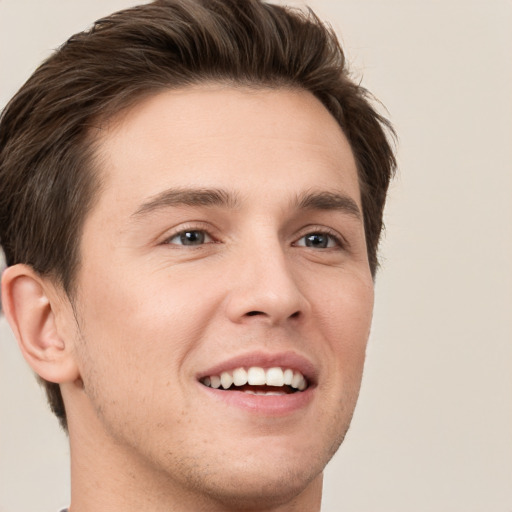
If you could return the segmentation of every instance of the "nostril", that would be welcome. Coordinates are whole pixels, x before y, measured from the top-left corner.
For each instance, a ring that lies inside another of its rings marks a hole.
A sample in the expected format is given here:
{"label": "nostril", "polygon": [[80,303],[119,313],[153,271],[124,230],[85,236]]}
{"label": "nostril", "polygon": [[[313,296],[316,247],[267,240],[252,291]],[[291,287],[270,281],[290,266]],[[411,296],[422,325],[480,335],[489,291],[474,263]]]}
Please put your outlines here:
{"label": "nostril", "polygon": [[264,315],[264,313],[260,311],[251,311],[247,313],[247,316]]}

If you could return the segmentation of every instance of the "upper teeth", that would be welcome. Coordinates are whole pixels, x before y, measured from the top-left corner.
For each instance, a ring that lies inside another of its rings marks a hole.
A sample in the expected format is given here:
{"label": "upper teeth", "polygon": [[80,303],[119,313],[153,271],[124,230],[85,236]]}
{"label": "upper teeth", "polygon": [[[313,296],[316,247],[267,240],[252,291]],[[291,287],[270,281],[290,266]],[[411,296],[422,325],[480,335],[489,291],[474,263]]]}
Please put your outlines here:
{"label": "upper teeth", "polygon": [[242,367],[231,371],[225,371],[218,375],[214,375],[201,379],[202,383],[210,387],[227,389],[233,385],[237,386],[252,385],[266,385],[276,387],[280,387],[288,385],[302,392],[307,386],[307,382],[304,376],[299,372],[288,368],[274,367],[266,369],[259,367],[251,367],[247,369]]}

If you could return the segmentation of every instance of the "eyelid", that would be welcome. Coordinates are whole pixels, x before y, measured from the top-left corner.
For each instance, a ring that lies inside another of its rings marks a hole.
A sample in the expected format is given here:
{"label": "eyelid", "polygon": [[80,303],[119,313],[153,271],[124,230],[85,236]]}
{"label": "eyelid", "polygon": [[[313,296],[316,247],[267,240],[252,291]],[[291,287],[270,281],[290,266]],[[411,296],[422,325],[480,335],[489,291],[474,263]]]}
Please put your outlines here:
{"label": "eyelid", "polygon": [[[213,229],[211,226],[200,221],[196,222],[193,221],[181,224],[170,230],[165,233],[161,238],[159,245],[167,245],[180,246],[183,244],[176,244],[169,242],[174,238],[179,235],[185,232],[195,231],[202,232],[206,234],[210,240],[204,243],[197,246],[196,247],[207,244],[211,243],[215,243],[218,241],[212,233]],[[193,247],[195,246],[187,246],[189,247]]]}
{"label": "eyelid", "polygon": [[[199,247],[206,244],[214,242],[212,238],[207,232],[203,230],[191,229],[187,229],[177,233],[173,236],[167,239],[166,243],[169,245],[185,246],[190,247]],[[190,244],[190,245],[183,243],[175,243],[171,241],[178,238],[182,235],[186,233],[195,233],[193,232],[204,234],[205,240],[204,240],[197,244]]]}
{"label": "eyelid", "polygon": [[314,225],[312,226],[308,226],[302,229],[301,234],[292,245],[296,245],[298,241],[311,234],[321,234],[330,236],[335,242],[337,247],[329,247],[322,250],[331,249],[331,250],[342,249],[347,249],[349,246],[349,244],[345,238],[337,231],[331,228],[324,226],[318,226]]}

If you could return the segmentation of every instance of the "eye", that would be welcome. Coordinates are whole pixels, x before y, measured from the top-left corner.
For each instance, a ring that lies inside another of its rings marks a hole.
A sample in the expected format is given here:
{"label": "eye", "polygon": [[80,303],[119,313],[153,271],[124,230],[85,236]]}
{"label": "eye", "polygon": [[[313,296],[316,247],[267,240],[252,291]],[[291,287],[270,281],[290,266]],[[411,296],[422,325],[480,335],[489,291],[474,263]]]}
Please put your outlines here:
{"label": "eye", "polygon": [[342,245],[338,238],[331,234],[323,232],[312,232],[314,233],[309,233],[302,237],[297,241],[295,245],[318,249],[324,249],[328,248],[339,247]]}
{"label": "eye", "polygon": [[168,244],[188,246],[199,246],[213,241],[210,235],[206,231],[202,230],[193,230],[191,229],[182,231],[174,235],[165,242]]}

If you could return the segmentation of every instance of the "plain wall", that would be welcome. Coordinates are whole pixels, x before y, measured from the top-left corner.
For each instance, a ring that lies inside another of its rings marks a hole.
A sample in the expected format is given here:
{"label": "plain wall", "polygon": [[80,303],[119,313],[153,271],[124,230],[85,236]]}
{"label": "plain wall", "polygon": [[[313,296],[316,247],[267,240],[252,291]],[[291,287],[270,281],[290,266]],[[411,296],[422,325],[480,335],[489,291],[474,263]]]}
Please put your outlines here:
{"label": "plain wall", "polygon": [[[319,0],[311,2],[323,19],[329,20],[339,34],[355,73],[386,107],[399,135],[399,173],[393,185],[386,214],[387,233],[381,249],[383,264],[377,279],[375,317],[360,400],[348,438],[325,472],[324,512],[512,512],[512,2],[508,0],[393,0]],[[66,439],[48,410],[42,393],[21,355],[4,319],[0,319],[0,512],[55,512],[69,501],[68,449]],[[39,62],[71,34],[87,27],[96,18],[135,3],[127,0],[0,0],[0,108],[15,93]]]}

